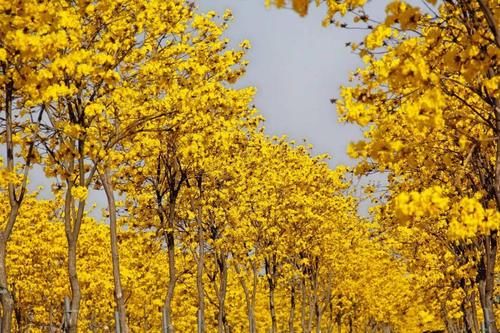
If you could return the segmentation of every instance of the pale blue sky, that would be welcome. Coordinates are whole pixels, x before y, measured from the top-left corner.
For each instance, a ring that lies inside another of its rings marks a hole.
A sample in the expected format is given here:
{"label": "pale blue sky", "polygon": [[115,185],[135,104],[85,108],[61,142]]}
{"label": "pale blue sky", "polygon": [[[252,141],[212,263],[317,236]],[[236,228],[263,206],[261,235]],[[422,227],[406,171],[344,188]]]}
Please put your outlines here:
{"label": "pale blue sky", "polygon": [[[214,10],[221,14],[227,7],[233,11],[234,17],[226,34],[235,44],[244,39],[251,40],[252,48],[248,53],[247,58],[250,62],[246,76],[242,78],[240,84],[255,86],[257,90],[255,103],[265,117],[267,134],[278,135],[286,134],[291,138],[299,142],[304,138],[315,146],[314,153],[329,153],[333,158],[330,165],[345,164],[354,164],[345,153],[348,142],[360,138],[361,132],[357,127],[338,123],[335,108],[330,102],[330,98],[339,96],[339,86],[346,83],[350,72],[360,65],[360,60],[344,43],[351,41],[361,41],[366,31],[346,30],[332,26],[324,28],[321,24],[326,9],[312,6],[309,15],[303,18],[288,9],[279,10],[265,8],[263,0],[198,0],[200,11]],[[383,10],[385,1],[378,0],[378,9],[371,4],[371,10],[378,12]]]}

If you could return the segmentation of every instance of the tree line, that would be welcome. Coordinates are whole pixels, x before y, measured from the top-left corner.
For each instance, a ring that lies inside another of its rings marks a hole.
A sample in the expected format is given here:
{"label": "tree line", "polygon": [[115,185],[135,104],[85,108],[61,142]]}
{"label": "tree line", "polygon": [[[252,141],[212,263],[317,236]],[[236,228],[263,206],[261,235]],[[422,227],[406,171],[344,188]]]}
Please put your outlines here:
{"label": "tree line", "polygon": [[[355,168],[329,167],[327,155],[313,156],[311,146],[264,134],[263,118],[252,104],[254,88],[236,88],[233,84],[245,73],[247,40],[232,48],[223,34],[233,16],[230,11],[200,13],[192,2],[146,0],[0,1],[1,141],[4,152],[0,173],[0,269],[1,331],[66,332],[246,332],[419,332],[445,329],[449,332],[496,332],[496,262],[500,199],[500,118],[498,104],[498,9],[491,0],[430,2],[420,8],[398,0],[388,4],[384,21],[376,22],[363,10],[364,0],[326,1],[327,15],[323,23],[346,29],[363,27],[368,31],[364,41],[348,45],[366,64],[352,74],[353,85],[342,88],[336,105],[341,120],[359,124],[366,138],[349,146],[348,153],[360,161]],[[374,201],[369,218],[358,216],[359,199],[352,190],[351,177],[376,172],[388,173],[387,189],[366,186],[365,195]],[[30,187],[29,177],[33,167],[42,168],[51,190]],[[289,6],[305,16],[310,1],[269,2],[279,7]],[[106,199],[101,219],[91,195],[102,190]]]}

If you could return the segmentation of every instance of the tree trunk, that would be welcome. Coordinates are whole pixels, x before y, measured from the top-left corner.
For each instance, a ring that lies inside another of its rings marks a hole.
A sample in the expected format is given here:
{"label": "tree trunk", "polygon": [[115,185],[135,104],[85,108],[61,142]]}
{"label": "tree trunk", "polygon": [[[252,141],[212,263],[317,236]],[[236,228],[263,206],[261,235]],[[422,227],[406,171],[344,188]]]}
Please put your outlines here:
{"label": "tree trunk", "polygon": [[[71,193],[72,188],[76,185],[73,180],[67,178],[66,183],[67,187],[66,190],[64,206],[64,214],[65,234],[68,246],[68,275],[71,291],[71,300],[69,306],[65,329],[71,333],[76,333],[78,330],[78,323],[79,309],[81,297],[81,292],[77,272],[77,250],[79,234],[85,211],[86,199],[79,200],[76,210],[76,216],[73,215],[75,207],[75,199]],[[79,139],[70,143],[79,151],[79,157],[77,163],[79,176],[78,181],[79,186],[87,188],[88,184],[85,178],[85,172],[86,168],[84,164],[84,140]],[[71,160],[66,167],[69,174],[75,173],[75,160]],[[95,169],[90,172],[87,180],[90,181],[93,177]]]}
{"label": "tree trunk", "polygon": [[266,257],[265,262],[265,268],[268,281],[269,289],[269,308],[271,319],[272,326],[271,329],[271,333],[277,333],[277,323],[276,319],[275,300],[275,292],[276,284],[275,277],[276,269],[274,261],[274,255],[271,263]]}
{"label": "tree trunk", "polygon": [[[235,270],[238,276],[239,281],[242,287],[244,292],[246,305],[247,309],[247,315],[249,326],[249,333],[255,333],[254,310],[252,299],[253,292],[252,295],[251,295],[244,277],[241,276],[241,271],[237,262],[234,262],[234,264]],[[254,285],[256,286],[256,282]]]}
{"label": "tree trunk", "polygon": [[311,294],[309,298],[309,312],[307,324],[307,332],[312,332],[313,330],[313,322],[315,310],[315,293],[312,281],[311,284]]}
{"label": "tree trunk", "polygon": [[494,273],[497,248],[497,231],[492,231],[489,235],[485,236],[483,240],[484,252],[479,263],[478,276],[478,284],[481,307],[482,307],[484,324],[487,333],[498,333],[494,312],[494,303],[493,299],[494,295],[495,278]]}
{"label": "tree trunk", "polygon": [[[175,197],[169,201],[169,208],[167,224],[167,230],[165,234],[168,255],[169,271],[169,277],[167,295],[164,303],[163,316],[163,328],[162,326],[163,333],[174,333],[175,331],[172,322],[172,313],[171,304],[173,299],[176,281],[177,277],[176,276],[175,243],[174,233],[175,221],[175,215],[176,197]],[[160,216],[163,220],[164,212],[159,212]],[[161,202],[159,202],[159,207],[161,207]]]}
{"label": "tree trunk", "polygon": [[68,271],[71,291],[70,312],[68,316],[69,321],[66,323],[68,328],[68,332],[73,333],[77,332],[79,308],[81,296],[80,286],[77,274],[77,269],[76,265],[77,261],[76,254],[76,249],[77,241],[72,238],[68,240]]}
{"label": "tree trunk", "polygon": [[307,332],[306,309],[306,303],[307,295],[305,278],[303,276],[301,279],[301,322],[302,332],[306,333]]}
{"label": "tree trunk", "polygon": [[[205,333],[205,307],[203,277],[205,244],[204,243],[204,233],[203,229],[202,220],[201,201],[196,208],[197,233],[198,239],[198,250],[199,248],[197,267],[197,282],[198,304],[198,317],[197,319],[198,333]],[[192,207],[194,208],[194,203],[192,203]]]}
{"label": "tree trunk", "polygon": [[[251,302],[251,307],[249,311],[251,315],[250,318],[250,332],[252,333],[256,333],[257,329],[257,327],[255,313],[256,297],[257,291],[258,275],[257,268],[254,262],[251,262],[252,271],[253,275],[252,289]],[[255,256],[257,256],[257,253],[255,253]]]}
{"label": "tree trunk", "polygon": [[326,303],[324,306],[323,311],[327,311],[328,309],[328,318],[326,327],[326,331],[329,333],[333,333],[333,314],[332,295],[333,273],[329,271],[328,276],[328,282],[326,290]]}
{"label": "tree trunk", "polygon": [[110,227],[110,241],[112,258],[113,276],[114,280],[115,298],[118,313],[120,329],[120,333],[128,333],[129,329],[128,328],[125,305],[121,281],[119,261],[118,236],[117,235],[117,217],[113,186],[111,182],[109,169],[106,167],[101,175],[101,181],[107,198]]}
{"label": "tree trunk", "polygon": [[222,333],[227,332],[227,322],[225,308],[225,300],[227,289],[227,265],[226,258],[227,260],[226,254],[222,253],[216,256],[219,270],[219,278],[218,303],[218,333]]}
{"label": "tree trunk", "polygon": [[275,307],[275,299],[274,295],[275,289],[274,283],[270,278],[269,283],[270,290],[269,293],[269,306],[271,318],[272,325],[271,332],[273,333],[277,333],[277,325]]}
{"label": "tree trunk", "polygon": [[474,319],[475,315],[474,310],[476,308],[470,307],[471,303],[471,299],[474,295],[471,292],[469,287],[467,286],[465,277],[460,280],[460,287],[464,292],[465,296],[461,303],[461,308],[463,319],[465,333],[477,333],[474,329]]}
{"label": "tree trunk", "polygon": [[462,313],[463,317],[464,327],[464,333],[473,333],[473,324],[471,318],[469,309],[466,306],[466,300],[463,300],[461,306]]}
{"label": "tree trunk", "polygon": [[[67,187],[65,196],[64,211],[65,234],[68,246],[68,275],[71,292],[71,298],[69,310],[65,308],[65,311],[69,311],[69,313],[65,313],[65,330],[70,333],[76,333],[78,329],[78,318],[81,295],[77,272],[77,261],[76,252],[78,236],[73,230],[72,225],[72,220],[73,218],[71,213],[74,203],[74,199],[71,193],[71,190],[74,185],[72,181],[68,180],[66,181]],[[71,163],[69,168],[72,168],[73,163]]]}
{"label": "tree trunk", "polygon": [[[14,306],[14,301],[11,293],[9,290],[7,280],[7,275],[5,259],[6,259],[7,243],[8,238],[3,230],[0,234],[0,288],[2,308],[1,328],[1,332],[11,332],[12,315]],[[12,216],[12,210],[11,213]]]}
{"label": "tree trunk", "polygon": [[321,333],[321,326],[322,312],[320,307],[318,303],[317,302],[315,306],[316,318],[316,333]]}
{"label": "tree trunk", "polygon": [[328,302],[328,312],[329,316],[328,320],[327,331],[329,333],[333,333],[334,326],[334,322],[333,309],[331,297],[329,297]]}
{"label": "tree trunk", "polygon": [[23,332],[23,312],[20,305],[19,306],[19,301],[21,298],[20,290],[16,292],[15,283],[12,288],[12,294],[14,302],[14,314],[16,322],[17,330]]}
{"label": "tree trunk", "polygon": [[472,318],[474,330],[474,333],[480,333],[480,329],[477,315],[476,300],[476,293],[474,290],[471,294],[469,301],[471,309]]}
{"label": "tree trunk", "polygon": [[443,302],[441,305],[441,313],[442,319],[445,324],[446,330],[446,332],[453,333],[457,332],[456,331],[454,327],[455,326],[453,320],[450,318],[446,309],[446,306]]}
{"label": "tree trunk", "polygon": [[293,280],[293,278],[291,282],[290,299],[290,304],[289,323],[289,331],[290,333],[294,333],[294,325],[295,305],[295,284]]}
{"label": "tree trunk", "polygon": [[[17,199],[16,195],[15,184],[10,180],[8,184],[8,191],[10,210],[4,231],[0,231],[0,298],[2,306],[1,328],[1,332],[11,333],[12,315],[14,307],[14,299],[9,289],[7,277],[6,259],[7,253],[7,243],[13,230],[14,224],[17,218],[19,210],[26,187],[26,181],[25,179],[21,189],[21,193]],[[12,119],[13,107],[13,93],[14,87],[13,83],[10,79],[5,86],[5,141],[6,151],[7,171],[11,173],[15,172],[14,160],[13,123]],[[30,156],[28,154],[28,159],[27,163],[29,163]],[[7,70],[3,67],[3,73]],[[25,171],[25,178],[27,176]]]}
{"label": "tree trunk", "polygon": [[[490,231],[490,235],[485,236],[483,240],[484,250],[485,250],[480,262],[479,273],[479,292],[480,302],[482,307],[485,326],[487,333],[498,333],[495,319],[493,302],[495,283],[495,269],[497,249],[497,230]],[[493,109],[495,120],[495,129],[496,153],[494,170],[495,176],[493,184],[493,193],[496,204],[497,211],[500,211],[500,100],[497,96],[493,96],[493,101],[491,105]],[[488,24],[488,26],[495,38],[496,48],[500,47],[500,35],[499,28],[492,11],[483,0],[477,0]],[[488,71],[488,77],[491,78],[498,74],[496,69],[492,66]]]}
{"label": "tree trunk", "polygon": [[319,302],[319,294],[318,296],[319,290],[319,285],[318,281],[319,267],[318,263],[316,263],[314,270],[312,273],[313,277],[312,281],[313,287],[313,294],[314,312],[316,321],[315,326],[316,324],[316,333],[320,333],[321,331],[321,321],[322,311]]}

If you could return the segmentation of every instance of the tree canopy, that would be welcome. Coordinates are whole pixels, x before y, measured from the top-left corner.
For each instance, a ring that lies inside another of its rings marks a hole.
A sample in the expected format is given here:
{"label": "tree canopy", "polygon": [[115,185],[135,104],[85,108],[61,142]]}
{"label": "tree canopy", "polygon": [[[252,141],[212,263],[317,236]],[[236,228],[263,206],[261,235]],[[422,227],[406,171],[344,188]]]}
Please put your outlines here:
{"label": "tree canopy", "polygon": [[[364,65],[355,71],[335,98],[340,121],[357,124],[363,131],[363,139],[345,148],[358,165],[330,167],[328,155],[313,155],[312,146],[265,134],[263,117],[253,104],[255,88],[234,85],[247,69],[245,54],[251,43],[245,40],[232,47],[224,33],[232,19],[232,11],[200,13],[195,3],[173,0],[0,1],[0,161],[0,274],[1,332],[272,332],[498,332],[497,242],[500,223],[500,137],[498,4],[491,0],[424,1],[420,6],[402,1],[389,1],[382,21],[375,21],[364,8],[366,0],[266,1],[267,6],[290,7],[303,17],[314,4],[326,11],[323,25],[334,24],[340,29],[366,28],[365,40],[350,43],[353,52],[360,56]],[[359,214],[360,198],[352,183],[353,178],[379,172],[387,175],[387,188],[364,187],[364,192],[372,201],[369,217]],[[28,186],[32,168],[42,169],[50,190]],[[102,191],[107,199],[101,213],[93,201],[93,191]]]}

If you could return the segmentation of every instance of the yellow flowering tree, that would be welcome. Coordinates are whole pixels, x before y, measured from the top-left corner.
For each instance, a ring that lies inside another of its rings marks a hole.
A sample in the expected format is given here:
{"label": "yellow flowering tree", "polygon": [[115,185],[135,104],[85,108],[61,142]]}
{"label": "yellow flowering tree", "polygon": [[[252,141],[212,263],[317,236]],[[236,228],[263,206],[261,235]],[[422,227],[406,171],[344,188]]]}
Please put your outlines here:
{"label": "yellow flowering tree", "polygon": [[[189,112],[200,106],[207,108],[207,100],[214,104],[224,91],[221,83],[215,85],[209,80],[233,82],[243,71],[243,63],[240,69],[232,66],[240,62],[242,53],[235,51],[222,52],[227,42],[220,37],[226,22],[217,23],[212,20],[214,13],[205,15],[195,14],[191,6],[174,1],[160,2],[102,1],[96,2],[84,1],[79,3],[63,2],[50,7],[47,3],[24,3],[26,10],[12,10],[16,5],[2,5],[2,11],[19,25],[19,29],[5,25],[6,41],[13,40],[0,52],[6,65],[10,55],[18,59],[18,52],[25,52],[30,67],[23,68],[20,76],[13,66],[11,71],[21,77],[19,85],[27,96],[26,107],[40,110],[41,130],[36,132],[36,141],[44,153],[44,165],[47,176],[55,178],[55,190],[64,189],[64,216],[68,246],[68,269],[71,288],[70,331],[76,331],[81,295],[77,270],[76,256],[79,233],[85,214],[85,209],[90,186],[103,187],[107,195],[111,230],[110,240],[112,255],[116,302],[122,331],[127,332],[126,314],[120,279],[116,207],[114,193],[113,171],[125,156],[120,152],[123,139],[133,140],[134,135],[142,131],[167,131],[187,117]],[[35,25],[37,20],[47,20],[49,27]],[[43,38],[36,39],[36,29],[40,29]],[[55,30],[54,35],[44,36],[51,29]],[[9,75],[11,70],[6,67],[4,73]],[[11,83],[6,76],[6,87]]]}
{"label": "yellow flowering tree", "polygon": [[7,276],[6,257],[8,250],[8,244],[27,191],[29,168],[40,159],[35,149],[34,133],[40,129],[39,125],[46,110],[44,106],[36,105],[30,101],[38,94],[48,93],[44,86],[48,79],[41,72],[44,60],[52,56],[64,47],[65,42],[60,40],[63,36],[58,26],[65,27],[66,25],[57,14],[61,4],[53,4],[43,8],[34,1],[1,1],[0,6],[1,21],[0,26],[0,88],[2,92],[0,96],[0,142],[5,152],[0,169],[0,193],[7,194],[8,202],[3,203],[10,209],[3,212],[1,219],[0,244],[0,283],[2,308],[1,329],[8,333],[11,329],[13,303],[14,299],[9,287]]}
{"label": "yellow flowering tree", "polygon": [[[329,168],[326,155],[313,156],[310,146],[263,134],[262,119],[251,104],[255,89],[232,86],[245,71],[248,40],[229,50],[224,35],[231,13],[198,13],[191,4],[180,1],[0,1],[0,41],[1,93],[0,142],[7,150],[0,173],[0,280],[2,308],[2,331],[59,332],[159,331],[166,332],[288,332],[379,331],[414,332],[438,330],[478,332],[481,324],[496,333],[494,302],[499,190],[497,76],[498,38],[492,1],[450,1],[426,11],[399,0],[388,3],[386,20],[372,27],[362,44],[353,45],[366,64],[352,75],[357,84],[342,89],[338,109],[342,120],[357,123],[365,129],[365,139],[349,146],[349,153],[360,160],[353,173],[366,174],[378,170],[388,173],[388,189],[381,197],[370,218],[358,217],[359,200],[352,195],[348,167]],[[326,23],[347,27],[337,16],[352,13],[358,25],[371,20],[362,8],[363,0],[327,1]],[[44,168],[47,181],[52,183],[53,198],[40,200],[38,191],[28,192],[28,171],[35,162]],[[107,204],[100,222],[88,204],[91,191],[104,189]],[[306,14],[311,1],[268,1],[279,7],[291,5],[301,16]]]}
{"label": "yellow flowering tree", "polygon": [[[479,296],[483,322],[488,332],[497,332],[494,303],[497,232],[500,221],[499,208],[500,169],[498,83],[498,59],[500,42],[498,27],[498,7],[494,1],[446,1],[436,6],[437,1],[427,1],[426,6],[419,7],[403,1],[390,1],[386,8],[386,18],[376,24],[362,7],[366,1],[347,0],[343,1],[326,1],[327,13],[323,23],[348,28],[356,24],[371,30],[361,43],[351,43],[353,50],[359,53],[366,65],[352,74],[355,86],[343,88],[337,106],[341,120],[356,123],[365,130],[364,139],[349,146],[349,153],[360,161],[356,169],[357,174],[367,174],[374,171],[389,172],[389,192],[384,199],[387,203],[384,222],[389,230],[400,224],[412,232],[420,231],[431,237],[433,246],[427,245],[430,256],[436,256],[446,264],[451,254],[458,263],[442,282],[460,296],[466,332],[478,331],[474,297],[476,291]],[[310,1],[268,1],[278,7],[291,5],[301,16],[306,14]],[[338,17],[348,14],[353,14],[354,22],[350,23]],[[412,246],[418,246],[418,240],[413,239]],[[451,317],[444,310],[443,319]]]}

